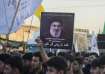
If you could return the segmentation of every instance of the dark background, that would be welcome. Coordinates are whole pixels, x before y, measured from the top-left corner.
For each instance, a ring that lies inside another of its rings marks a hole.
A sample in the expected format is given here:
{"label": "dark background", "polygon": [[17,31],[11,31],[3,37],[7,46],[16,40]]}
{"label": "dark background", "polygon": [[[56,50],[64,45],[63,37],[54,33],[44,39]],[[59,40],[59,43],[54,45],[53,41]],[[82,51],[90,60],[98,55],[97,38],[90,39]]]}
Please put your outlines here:
{"label": "dark background", "polygon": [[98,48],[101,49],[105,49],[105,34],[98,34],[97,38]]}

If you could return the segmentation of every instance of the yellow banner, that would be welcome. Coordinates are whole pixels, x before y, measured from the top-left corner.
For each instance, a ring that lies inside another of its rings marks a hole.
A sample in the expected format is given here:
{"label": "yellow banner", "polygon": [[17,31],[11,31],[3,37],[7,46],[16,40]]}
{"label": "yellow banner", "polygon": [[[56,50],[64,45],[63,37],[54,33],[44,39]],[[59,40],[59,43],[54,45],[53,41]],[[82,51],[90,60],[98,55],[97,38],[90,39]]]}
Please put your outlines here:
{"label": "yellow banner", "polygon": [[43,5],[40,5],[35,12],[35,14],[39,19],[41,16],[41,12],[44,12],[44,8]]}

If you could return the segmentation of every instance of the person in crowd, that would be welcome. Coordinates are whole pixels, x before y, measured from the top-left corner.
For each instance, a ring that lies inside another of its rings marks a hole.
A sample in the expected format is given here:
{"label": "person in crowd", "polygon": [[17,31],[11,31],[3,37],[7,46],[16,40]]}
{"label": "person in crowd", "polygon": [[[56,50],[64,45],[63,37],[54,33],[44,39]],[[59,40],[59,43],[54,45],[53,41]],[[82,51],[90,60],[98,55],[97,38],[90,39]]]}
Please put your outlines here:
{"label": "person in crowd", "polygon": [[7,58],[5,62],[4,71],[3,69],[3,74],[23,74],[23,62],[21,57],[17,56],[12,56],[8,58]]}
{"label": "person in crowd", "polygon": [[25,74],[29,74],[29,73],[31,69],[32,55],[33,57],[32,53],[25,53],[23,56],[23,67],[24,65],[23,73]]}
{"label": "person in crowd", "polygon": [[75,57],[72,63],[71,64],[71,70],[73,71],[70,71],[74,73],[72,74],[83,74],[82,67],[82,59],[80,58]]}
{"label": "person in crowd", "polygon": [[91,64],[90,73],[91,74],[100,74],[99,61],[98,59],[94,59]]}
{"label": "person in crowd", "polygon": [[39,52],[34,52],[36,53],[27,53],[23,56],[24,62],[24,74],[43,74],[41,61],[40,54]]}
{"label": "person in crowd", "polygon": [[33,56],[32,53],[25,53],[23,56],[23,61],[25,69],[26,68],[30,68],[31,67],[31,63],[32,57]]}
{"label": "person in crowd", "polygon": [[84,56],[83,61],[82,69],[84,74],[90,74],[90,70],[91,64],[89,57],[89,54],[87,53],[83,53],[83,58]]}
{"label": "person in crowd", "polygon": [[35,52],[34,54],[33,52],[32,61],[32,65],[31,63],[32,67],[31,65],[33,72],[33,74],[43,74],[42,67],[42,60],[40,54],[40,52]]}
{"label": "person in crowd", "polygon": [[62,57],[58,57],[56,56],[51,58],[47,61],[46,65],[47,63],[47,69],[46,74],[66,74],[67,70],[67,64],[66,60]]}

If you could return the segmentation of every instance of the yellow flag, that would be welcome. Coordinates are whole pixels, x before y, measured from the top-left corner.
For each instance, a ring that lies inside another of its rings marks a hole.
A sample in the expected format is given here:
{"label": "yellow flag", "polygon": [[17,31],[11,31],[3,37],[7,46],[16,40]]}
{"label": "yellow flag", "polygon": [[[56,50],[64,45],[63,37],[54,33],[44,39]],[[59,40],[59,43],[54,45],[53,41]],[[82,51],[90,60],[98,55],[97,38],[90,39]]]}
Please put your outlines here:
{"label": "yellow flag", "polygon": [[39,19],[41,16],[41,12],[44,12],[44,7],[41,5],[40,5],[35,12],[35,17],[36,15]]}

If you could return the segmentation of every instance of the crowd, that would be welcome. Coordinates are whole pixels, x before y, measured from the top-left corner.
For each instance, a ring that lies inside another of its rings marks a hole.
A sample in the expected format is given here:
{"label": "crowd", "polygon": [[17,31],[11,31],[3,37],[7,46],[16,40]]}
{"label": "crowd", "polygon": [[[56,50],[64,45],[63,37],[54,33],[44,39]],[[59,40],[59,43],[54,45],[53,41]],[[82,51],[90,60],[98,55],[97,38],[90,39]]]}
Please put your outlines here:
{"label": "crowd", "polygon": [[52,52],[47,53],[44,49],[43,46],[43,42],[39,39],[36,40],[39,51],[40,52],[31,53],[27,52],[29,53],[1,53],[0,56],[0,74],[105,74],[105,55],[101,53],[99,57],[96,53],[89,53],[83,52],[79,53],[71,52],[67,52],[51,53]]}

